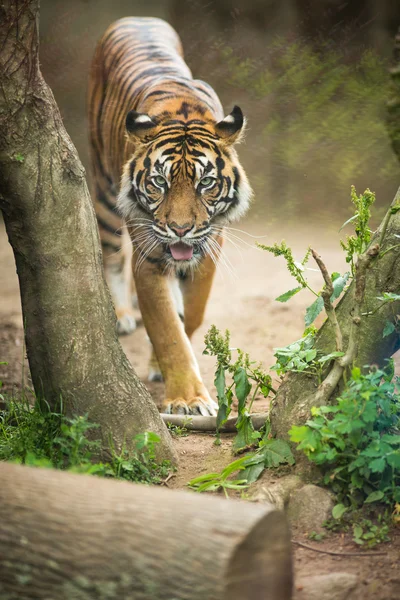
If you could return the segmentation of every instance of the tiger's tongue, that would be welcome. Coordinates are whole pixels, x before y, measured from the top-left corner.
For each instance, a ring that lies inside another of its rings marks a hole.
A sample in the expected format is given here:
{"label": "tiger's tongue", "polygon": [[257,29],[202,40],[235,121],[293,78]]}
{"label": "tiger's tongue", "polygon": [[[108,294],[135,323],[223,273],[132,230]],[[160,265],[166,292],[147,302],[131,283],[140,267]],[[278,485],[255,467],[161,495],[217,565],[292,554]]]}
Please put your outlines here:
{"label": "tiger's tongue", "polygon": [[172,245],[171,244],[170,249],[172,256],[175,260],[190,260],[193,255],[193,247],[188,245],[181,242],[176,243]]}

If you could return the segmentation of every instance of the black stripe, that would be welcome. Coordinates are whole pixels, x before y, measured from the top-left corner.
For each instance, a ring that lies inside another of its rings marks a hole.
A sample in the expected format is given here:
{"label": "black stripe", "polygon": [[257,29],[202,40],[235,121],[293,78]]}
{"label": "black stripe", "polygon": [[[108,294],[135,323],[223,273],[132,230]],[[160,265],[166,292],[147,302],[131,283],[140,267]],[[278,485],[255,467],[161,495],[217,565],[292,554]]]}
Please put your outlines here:
{"label": "black stripe", "polygon": [[116,208],[116,204],[114,204],[109,200],[104,192],[97,185],[96,190],[96,197],[99,202],[104,206],[110,210],[110,211],[115,212]]}
{"label": "black stripe", "polygon": [[121,237],[122,235],[122,230],[116,231],[110,224],[105,221],[98,215],[96,215],[99,226],[103,229],[116,236]]}

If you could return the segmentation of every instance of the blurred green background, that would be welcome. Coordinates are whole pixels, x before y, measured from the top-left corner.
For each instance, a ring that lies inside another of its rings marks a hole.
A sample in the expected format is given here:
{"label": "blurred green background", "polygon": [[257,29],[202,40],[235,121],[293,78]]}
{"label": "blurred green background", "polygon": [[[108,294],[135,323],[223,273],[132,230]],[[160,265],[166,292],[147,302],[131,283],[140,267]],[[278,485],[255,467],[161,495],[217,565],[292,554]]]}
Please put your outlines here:
{"label": "blurred green background", "polygon": [[239,152],[256,194],[250,217],[270,224],[280,220],[290,224],[304,219],[327,229],[337,228],[349,214],[350,185],[354,183],[360,192],[368,187],[377,193],[376,220],[381,216],[400,183],[398,163],[391,147],[385,124],[389,81],[388,71],[392,55],[395,34],[400,24],[400,0],[394,0],[128,0],[41,0],[41,64],[43,73],[57,100],[67,129],[77,148],[84,165],[88,167],[86,95],[89,66],[96,42],[110,23],[123,16],[156,16],[167,20],[175,27],[183,42],[186,60],[196,77],[206,80],[216,89],[227,112],[238,103],[248,118],[248,132]]}

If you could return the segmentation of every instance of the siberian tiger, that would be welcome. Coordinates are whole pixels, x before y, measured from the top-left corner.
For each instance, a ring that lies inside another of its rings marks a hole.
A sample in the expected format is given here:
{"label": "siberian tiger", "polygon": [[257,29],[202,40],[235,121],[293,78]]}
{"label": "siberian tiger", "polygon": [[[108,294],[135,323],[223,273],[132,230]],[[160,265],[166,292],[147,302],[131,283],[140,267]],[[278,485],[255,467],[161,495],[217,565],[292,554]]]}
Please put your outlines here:
{"label": "siberian tiger", "polygon": [[189,340],[202,321],[222,243],[224,225],[245,214],[252,192],[233,145],[241,139],[244,127],[243,113],[237,105],[225,119],[221,104],[214,90],[203,81],[194,79],[184,60],[179,37],[171,26],[158,18],[124,18],[111,25],[98,44],[91,68],[89,94],[90,140],[94,187],[93,194],[102,246],[106,278],[115,304],[118,333],[129,333],[136,327],[131,306],[131,287],[123,247],[123,230],[127,230],[133,245],[132,268],[140,311],[153,348],[153,355],[150,364],[150,380],[163,376],[166,392],[162,411],[172,413],[215,414],[217,406],[205,387]]}

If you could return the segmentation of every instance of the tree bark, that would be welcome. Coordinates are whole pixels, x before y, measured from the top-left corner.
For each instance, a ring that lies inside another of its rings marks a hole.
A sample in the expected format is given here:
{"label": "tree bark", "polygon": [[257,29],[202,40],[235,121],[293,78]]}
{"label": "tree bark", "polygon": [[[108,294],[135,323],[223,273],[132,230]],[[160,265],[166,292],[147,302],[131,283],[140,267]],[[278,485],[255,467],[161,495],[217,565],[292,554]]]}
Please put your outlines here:
{"label": "tree bark", "polygon": [[89,418],[100,425],[104,448],[108,447],[110,435],[116,447],[130,441],[135,434],[149,429],[161,437],[159,457],[174,458],[170,437],[147,391],[137,378],[118,341],[115,330],[115,318],[110,296],[104,280],[97,225],[85,178],[85,173],[72,143],[64,128],[56,103],[40,72],[38,56],[39,0],[4,0],[0,6],[0,81],[0,208],[3,213],[8,237],[14,252],[20,288],[28,358],[36,396],[56,408],[62,402],[68,413],[89,414]]}
{"label": "tree bark", "polygon": [[61,600],[122,599],[149,600],[287,600],[291,599],[292,577],[290,537],[284,513],[271,505],[251,504],[187,492],[167,490],[42,469],[0,463],[0,600],[42,599]]}
{"label": "tree bark", "polygon": [[[315,399],[318,387],[315,377],[298,373],[288,373],[279,388],[270,413],[272,430],[275,435],[282,438],[288,438],[288,431],[292,425],[302,425],[310,417],[310,410],[316,403]],[[390,215],[384,240],[380,250],[381,255],[375,258],[367,271],[365,299],[361,308],[361,313],[372,312],[382,303],[376,298],[386,292],[400,293],[400,212]],[[393,321],[395,315],[400,312],[400,303],[396,302],[384,306],[372,315],[362,317],[359,325],[358,346],[355,364],[360,367],[375,364],[383,366],[386,359],[393,355],[400,347],[400,336],[398,330],[383,339],[383,329],[387,320]],[[336,308],[337,318],[343,335],[344,349],[347,346],[354,302],[355,286],[353,281]],[[317,335],[316,348],[326,354],[335,351],[335,336],[330,323],[326,320]],[[379,242],[386,216],[371,240],[370,248]],[[400,187],[391,206],[398,206],[400,202]],[[340,384],[336,392],[340,392]],[[386,251],[393,246],[393,250]],[[338,394],[333,394],[334,399]]]}

